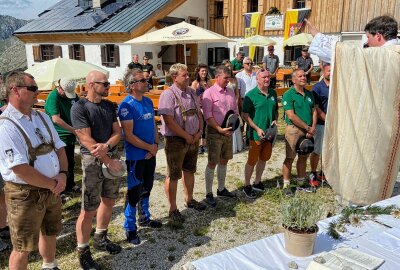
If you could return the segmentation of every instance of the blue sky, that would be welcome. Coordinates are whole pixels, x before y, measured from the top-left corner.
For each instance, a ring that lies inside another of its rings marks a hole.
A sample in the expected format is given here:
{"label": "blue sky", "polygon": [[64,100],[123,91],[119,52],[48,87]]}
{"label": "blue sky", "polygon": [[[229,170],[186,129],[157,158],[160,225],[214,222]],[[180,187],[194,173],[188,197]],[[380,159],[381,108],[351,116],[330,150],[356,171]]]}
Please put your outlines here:
{"label": "blue sky", "polygon": [[21,19],[34,19],[38,17],[37,15],[49,7],[60,1],[61,0],[0,0],[0,15],[9,15]]}

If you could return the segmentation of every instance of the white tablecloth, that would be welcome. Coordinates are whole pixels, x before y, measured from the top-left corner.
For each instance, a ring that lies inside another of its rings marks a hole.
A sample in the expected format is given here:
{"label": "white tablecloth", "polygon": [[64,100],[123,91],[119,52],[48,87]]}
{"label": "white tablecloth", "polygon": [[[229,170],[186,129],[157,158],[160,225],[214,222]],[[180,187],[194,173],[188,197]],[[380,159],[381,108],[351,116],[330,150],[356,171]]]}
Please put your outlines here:
{"label": "white tablecloth", "polygon": [[[306,269],[311,260],[321,252],[335,249],[341,246],[345,246],[355,248],[362,252],[384,259],[385,263],[378,269],[383,270],[396,270],[400,269],[400,250],[398,243],[400,243],[400,238],[397,238],[400,227],[400,220],[396,219],[391,216],[379,216],[378,220],[394,228],[392,229],[373,221],[369,221],[363,222],[363,226],[358,228],[352,227],[348,227],[348,232],[344,234],[342,240],[335,240],[328,235],[326,230],[330,222],[338,217],[337,216],[324,220],[318,223],[320,229],[316,239],[313,256],[303,258],[292,256],[285,251],[284,244],[283,234],[278,234],[231,249],[192,262],[185,265],[182,269],[211,270],[217,270],[221,269],[232,270],[241,270],[250,269],[254,270],[269,269],[288,269],[288,262],[295,261],[298,265],[300,269]],[[392,205],[400,206],[400,195],[377,203],[379,206]]]}

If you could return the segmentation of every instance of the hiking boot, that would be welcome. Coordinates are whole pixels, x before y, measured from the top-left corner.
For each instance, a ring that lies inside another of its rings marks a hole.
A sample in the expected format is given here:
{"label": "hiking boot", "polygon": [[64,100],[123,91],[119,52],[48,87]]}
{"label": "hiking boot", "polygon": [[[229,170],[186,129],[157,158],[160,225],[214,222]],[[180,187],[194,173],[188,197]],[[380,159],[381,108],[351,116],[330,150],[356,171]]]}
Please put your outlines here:
{"label": "hiking boot", "polygon": [[202,211],[206,209],[206,205],[197,201],[193,199],[187,203],[185,203],[185,206],[188,208],[192,208],[198,211]]}
{"label": "hiking boot", "polygon": [[90,250],[89,246],[86,247],[82,249],[78,248],[77,249],[78,254],[79,258],[79,261],[80,265],[83,270],[99,270],[101,269],[100,265],[93,260]]}
{"label": "hiking boot", "polygon": [[169,217],[170,221],[175,222],[183,223],[185,220],[184,216],[180,213],[178,209],[175,209],[175,210],[169,213]]}
{"label": "hiking boot", "polygon": [[107,230],[105,233],[99,234],[95,233],[94,236],[93,247],[98,250],[110,252],[108,253],[112,254],[116,254],[120,253],[122,249],[121,246],[113,242],[109,239],[107,235]]}
{"label": "hiking boot", "polygon": [[264,184],[261,182],[257,183],[259,184],[253,184],[252,189],[253,187],[253,190],[261,192],[264,192],[265,190]]}
{"label": "hiking boot", "polygon": [[236,197],[235,194],[234,194],[226,189],[225,187],[222,191],[219,191],[217,188],[217,196],[222,197],[234,198]]}
{"label": "hiking boot", "polygon": [[307,192],[316,192],[316,187],[312,185],[310,185],[309,180],[308,182],[305,178],[304,180],[297,181],[297,185],[296,190],[301,190]]}
{"label": "hiking boot", "polygon": [[161,222],[157,220],[148,219],[144,221],[140,221],[139,224],[139,225],[143,227],[156,228],[160,228],[162,226],[162,222]]}
{"label": "hiking boot", "polygon": [[211,207],[215,207],[217,203],[216,202],[213,196],[213,193],[209,192],[211,193],[206,194],[206,203],[210,205]]}
{"label": "hiking boot", "polygon": [[255,199],[256,197],[256,195],[254,191],[253,190],[251,185],[247,185],[249,186],[245,186],[243,189],[243,193],[244,192],[246,197],[250,199]]}
{"label": "hiking boot", "polygon": [[138,235],[136,230],[132,231],[126,231],[127,242],[128,242],[134,245],[137,245],[141,243],[141,241]]}

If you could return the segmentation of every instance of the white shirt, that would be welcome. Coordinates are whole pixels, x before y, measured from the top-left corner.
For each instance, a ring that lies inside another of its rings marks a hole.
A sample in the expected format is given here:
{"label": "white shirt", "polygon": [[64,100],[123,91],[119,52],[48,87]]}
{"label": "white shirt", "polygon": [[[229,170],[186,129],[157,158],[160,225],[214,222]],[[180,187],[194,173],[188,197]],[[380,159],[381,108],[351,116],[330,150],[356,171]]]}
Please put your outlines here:
{"label": "white shirt", "polygon": [[[18,128],[13,123],[8,120],[0,120],[0,136],[1,140],[0,147],[0,170],[4,180],[16,183],[25,184],[27,182],[16,176],[12,169],[15,166],[23,164],[29,164],[28,147]],[[23,129],[30,140],[33,147],[37,147],[42,142],[38,134],[41,134],[45,142],[51,142],[51,137],[42,121],[35,110],[32,109],[31,120],[29,116],[23,114],[9,103],[6,109],[0,116],[8,117],[18,124]],[[34,168],[42,174],[50,178],[54,177],[59,173],[60,167],[58,156],[54,150],[49,153],[44,155],[38,156],[34,164]],[[59,149],[65,146],[65,145],[60,139],[49,117],[45,114],[41,113],[52,133],[56,149]]]}
{"label": "white shirt", "polygon": [[253,89],[257,86],[256,75],[255,71],[251,73],[251,76],[247,75],[246,71],[244,70],[236,74],[237,82],[239,91],[241,98],[244,98],[247,92],[251,91]]}

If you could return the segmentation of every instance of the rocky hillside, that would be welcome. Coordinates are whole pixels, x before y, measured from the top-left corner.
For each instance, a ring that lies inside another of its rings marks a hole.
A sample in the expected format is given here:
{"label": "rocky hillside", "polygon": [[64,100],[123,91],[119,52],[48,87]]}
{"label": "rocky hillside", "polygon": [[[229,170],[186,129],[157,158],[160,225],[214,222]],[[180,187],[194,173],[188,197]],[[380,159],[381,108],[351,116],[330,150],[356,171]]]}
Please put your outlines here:
{"label": "rocky hillside", "polygon": [[16,69],[26,69],[26,58],[25,47],[23,43],[16,38],[12,36],[13,32],[24,25],[30,21],[17,19],[13,17],[0,15],[0,72],[3,73]]}

